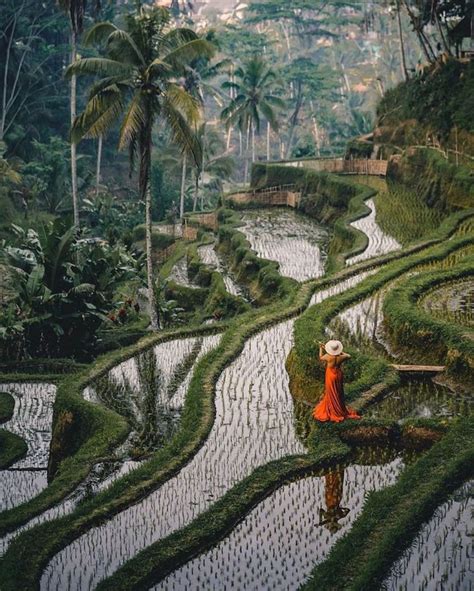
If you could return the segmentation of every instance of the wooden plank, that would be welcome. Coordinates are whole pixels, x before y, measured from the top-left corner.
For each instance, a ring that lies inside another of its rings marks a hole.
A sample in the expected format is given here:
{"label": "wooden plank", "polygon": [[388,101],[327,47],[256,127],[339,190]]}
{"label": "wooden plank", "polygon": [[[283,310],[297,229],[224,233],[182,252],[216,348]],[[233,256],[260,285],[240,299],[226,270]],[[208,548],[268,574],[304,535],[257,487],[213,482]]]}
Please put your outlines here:
{"label": "wooden plank", "polygon": [[445,366],[416,365],[401,365],[393,364],[390,366],[400,372],[419,373],[437,373],[442,372],[446,370]]}

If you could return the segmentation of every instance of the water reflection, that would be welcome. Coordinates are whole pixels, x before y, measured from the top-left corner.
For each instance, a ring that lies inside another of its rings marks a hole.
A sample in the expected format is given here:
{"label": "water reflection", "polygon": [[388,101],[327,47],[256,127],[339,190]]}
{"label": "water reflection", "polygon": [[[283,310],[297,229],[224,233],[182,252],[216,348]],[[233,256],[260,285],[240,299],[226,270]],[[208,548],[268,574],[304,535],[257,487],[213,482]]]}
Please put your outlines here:
{"label": "water reflection", "polygon": [[[223,540],[210,550],[188,562],[154,587],[154,591],[180,591],[184,589],[206,589],[259,591],[263,589],[295,590],[306,580],[314,566],[325,559],[336,542],[347,533],[362,510],[368,493],[394,484],[406,463],[405,457],[392,448],[371,448],[359,450],[350,465],[336,466],[326,473],[317,473],[282,486],[250,512],[240,524]],[[320,506],[325,513],[318,512]]]}
{"label": "water reflection", "polygon": [[320,507],[319,514],[320,519],[319,526],[325,526],[332,534],[341,529],[342,524],[338,522],[349,513],[350,507],[342,507],[341,504],[343,494],[344,480],[344,469],[338,468],[332,470],[325,475],[325,494],[326,508]]}
{"label": "water reflection", "polygon": [[474,407],[474,395],[466,393],[459,393],[428,379],[413,379],[411,380],[404,380],[401,386],[388,394],[380,401],[367,409],[366,414],[371,417],[397,420],[409,418],[451,418],[457,416],[464,416],[471,413]]}

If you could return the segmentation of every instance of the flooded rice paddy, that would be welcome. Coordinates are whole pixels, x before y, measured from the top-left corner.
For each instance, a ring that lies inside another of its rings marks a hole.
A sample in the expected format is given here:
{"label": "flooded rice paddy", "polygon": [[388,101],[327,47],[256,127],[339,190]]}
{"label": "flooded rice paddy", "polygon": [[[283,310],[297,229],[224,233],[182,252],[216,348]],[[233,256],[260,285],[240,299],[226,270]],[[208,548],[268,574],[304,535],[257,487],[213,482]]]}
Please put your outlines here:
{"label": "flooded rice paddy", "polygon": [[380,465],[353,465],[335,468],[323,475],[307,477],[283,486],[253,509],[229,536],[212,549],[187,563],[154,587],[153,591],[174,591],[204,589],[224,591],[234,589],[253,591],[265,589],[296,590],[308,577],[315,565],[325,559],[335,542],[347,533],[362,510],[366,495],[371,491],[379,490],[394,483],[405,465],[402,458],[396,457]]}
{"label": "flooded rice paddy", "polygon": [[438,591],[472,591],[474,576],[474,559],[473,546],[474,524],[473,520],[474,506],[474,481],[470,480],[458,489],[449,500],[436,509],[431,519],[424,525],[411,545],[393,566],[389,575],[382,585],[384,591],[408,591],[419,589]]}
{"label": "flooded rice paddy", "polygon": [[[293,343],[293,319],[283,322],[261,332],[248,340],[238,358],[222,372],[216,387],[216,417],[212,430],[203,446],[189,463],[174,477],[142,501],[117,515],[102,526],[92,529],[55,556],[48,566],[41,580],[41,589],[85,589],[96,587],[99,581],[113,573],[120,566],[147,546],[189,523],[238,482],[247,476],[258,466],[287,455],[306,452],[296,433],[292,398],[285,363]],[[323,299],[357,284],[366,274],[350,278],[325,290],[312,299]]]}
{"label": "flooded rice paddy", "polygon": [[24,438],[28,448],[25,457],[19,460],[8,469],[0,471],[0,511],[12,508],[29,500],[41,492],[47,485],[47,470],[52,428],[53,406],[56,393],[56,385],[44,383],[6,383],[2,385],[2,390],[9,392],[15,400],[15,405],[13,415],[10,420],[2,424],[2,428]]}
{"label": "flooded rice paddy", "polygon": [[361,253],[346,260],[346,265],[352,265],[364,260],[396,250],[400,249],[401,245],[392,237],[384,233],[376,221],[376,213],[375,204],[373,199],[368,199],[365,203],[371,211],[368,215],[353,222],[350,225],[366,234],[368,238],[368,244],[366,249]]}
{"label": "flooded rice paddy", "polygon": [[[155,388],[155,394],[161,393],[161,400],[165,400],[174,417],[179,416],[175,413],[181,410],[184,404],[185,395],[190,383],[194,367],[203,356],[219,345],[221,335],[209,336],[174,340],[159,344],[152,350],[162,379],[157,384],[155,372],[140,372],[140,363],[137,358],[132,358],[122,363],[110,371],[109,378],[115,385],[119,385],[129,394],[131,399],[139,400],[142,393],[151,388]],[[134,441],[133,435],[114,451],[115,459],[95,465],[86,479],[62,502],[29,521],[28,523],[0,539],[0,556],[6,551],[11,541],[24,531],[38,524],[70,514],[82,500],[108,488],[118,479],[139,467],[144,462],[131,459],[130,454]],[[0,490],[18,489],[28,492],[28,499],[33,497],[47,486],[46,470],[31,472],[24,471],[18,472],[8,470],[0,472]],[[100,404],[101,400],[94,385],[84,389],[84,397],[90,401]],[[136,405],[137,417],[140,404]],[[149,382],[150,378],[156,382]]]}
{"label": "flooded rice paddy", "polygon": [[198,253],[203,263],[219,272],[222,276],[226,289],[231,295],[238,296],[244,296],[243,292],[241,288],[234,280],[230,274],[218,253],[216,251],[216,246],[214,243],[205,245],[198,248]]}
{"label": "flooded rice paddy", "polygon": [[[266,329],[247,340],[239,357],[222,371],[216,386],[216,417],[208,438],[193,459],[166,483],[136,504],[87,532],[53,557],[42,575],[42,590],[90,590],[146,547],[185,526],[259,466],[288,455],[306,452],[298,433],[285,363],[293,344],[293,318]],[[379,462],[358,462],[284,485],[255,508],[219,545],[183,566],[158,585],[155,589],[293,589],[303,583],[316,563],[324,560],[336,540],[347,532],[362,509],[366,493],[394,483],[404,466],[404,458],[396,455]],[[128,419],[133,433],[117,451],[114,462],[96,465],[84,483],[58,506],[47,511],[0,542],[0,554],[16,534],[32,525],[70,513],[80,500],[107,487],[118,478],[141,464],[129,455],[137,445],[146,450],[156,449],[176,428],[195,364],[219,343],[220,335],[201,338],[195,337],[162,343],[146,353],[117,365],[103,380],[85,389],[85,399],[109,406]],[[278,262],[281,274],[301,281],[323,275],[329,236],[325,227],[288,210],[260,210],[243,214],[243,232],[258,255]],[[397,398],[388,397],[370,410],[373,415],[398,419],[407,416],[454,416],[463,412],[444,391],[432,393],[432,382],[425,390],[396,391]],[[370,236],[367,251],[349,260],[349,264],[401,247],[377,227],[372,201],[372,211],[360,228]],[[378,333],[381,302],[367,311],[360,303],[358,309],[341,313],[341,319],[371,339]],[[229,294],[242,295],[211,244],[198,249],[202,261],[222,273]],[[311,305],[349,289],[376,271],[372,270],[333,284],[330,288],[314,293]],[[177,282],[190,285],[184,257],[173,267],[172,276]],[[144,432],[161,436],[138,440],[138,434]]]}
{"label": "flooded rice paddy", "polygon": [[380,401],[368,408],[366,412],[371,417],[396,420],[410,418],[453,418],[457,416],[466,416],[474,411],[474,395],[467,393],[458,393],[445,386],[436,383],[429,379],[404,379],[401,385],[395,390],[389,393]]}
{"label": "flooded rice paddy", "polygon": [[242,213],[241,219],[244,225],[238,229],[246,236],[252,248],[259,257],[275,261],[279,264],[280,275],[300,281],[323,276],[327,253],[329,234],[326,227],[307,217],[290,210],[276,209],[259,209],[254,211]]}

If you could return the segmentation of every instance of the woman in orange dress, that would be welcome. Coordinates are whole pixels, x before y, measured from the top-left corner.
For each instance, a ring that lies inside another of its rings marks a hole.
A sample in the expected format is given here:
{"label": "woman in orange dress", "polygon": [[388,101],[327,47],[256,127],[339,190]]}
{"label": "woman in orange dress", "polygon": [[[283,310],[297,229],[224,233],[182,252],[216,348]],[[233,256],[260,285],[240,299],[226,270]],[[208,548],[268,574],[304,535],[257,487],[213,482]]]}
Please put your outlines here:
{"label": "woman in orange dress", "polygon": [[356,419],[361,418],[354,410],[346,406],[344,400],[343,377],[341,366],[348,359],[350,359],[350,355],[342,352],[344,347],[341,342],[337,340],[330,340],[324,345],[319,343],[319,359],[326,364],[325,379],[325,388],[323,397],[313,410],[313,416],[316,420],[324,422],[329,421],[340,422],[347,418]]}

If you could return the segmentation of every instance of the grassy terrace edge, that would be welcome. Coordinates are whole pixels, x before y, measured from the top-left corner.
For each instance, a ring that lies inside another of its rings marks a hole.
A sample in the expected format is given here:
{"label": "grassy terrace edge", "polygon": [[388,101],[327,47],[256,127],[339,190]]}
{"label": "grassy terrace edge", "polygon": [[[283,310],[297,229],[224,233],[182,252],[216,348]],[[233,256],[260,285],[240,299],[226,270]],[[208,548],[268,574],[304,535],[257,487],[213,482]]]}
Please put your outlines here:
{"label": "grassy terrace edge", "polygon": [[[311,281],[292,291],[285,301],[272,304],[263,309],[246,313],[228,327],[234,329],[227,331],[219,348],[203,358],[195,371],[186,400],[180,432],[171,442],[142,467],[117,482],[92,500],[83,504],[70,515],[35,527],[21,534],[12,544],[0,562],[0,573],[6,589],[15,589],[17,581],[10,573],[20,573],[21,583],[25,589],[35,588],[44,567],[52,556],[87,530],[139,500],[172,476],[194,455],[205,440],[213,423],[215,410],[213,400],[215,382],[222,369],[239,354],[246,339],[268,326],[301,313],[307,306],[312,294],[316,289],[330,286],[334,281],[343,279],[393,259],[394,253],[348,268],[333,276]],[[115,352],[105,356],[74,386],[73,380],[78,376],[71,376],[68,381],[76,394],[71,394],[86,406],[101,409],[83,400],[80,393],[85,386],[120,362],[158,343],[162,339],[197,334],[198,330],[180,330],[167,335],[148,337],[120,354]],[[74,474],[70,480],[61,480],[59,490],[50,491],[59,477],[45,490],[50,492],[45,500],[40,494],[27,505],[18,507],[2,530],[6,533],[60,500],[83,479],[92,465],[100,457],[97,453],[88,459],[87,468],[78,464],[82,469],[81,475]],[[77,464],[81,449],[76,455],[63,462],[73,466]],[[34,556],[26,550],[32,543],[41,550]],[[103,433],[95,433],[86,444],[92,445]],[[218,332],[215,327],[210,326],[203,329],[206,333]],[[432,243],[428,243],[411,247],[417,250],[424,248]],[[24,515],[24,507],[28,507],[28,514]],[[114,417],[119,416],[107,411]]]}
{"label": "grassy terrace edge", "polygon": [[26,455],[28,447],[24,439],[19,436],[4,429],[0,428],[0,470],[6,469],[14,463]]}
{"label": "grassy terrace edge", "polygon": [[[309,455],[296,457],[293,462],[290,457],[271,463],[268,472],[265,466],[259,468],[241,483],[232,489],[209,510],[186,527],[151,545],[123,566],[113,575],[99,585],[99,589],[141,589],[145,585],[158,582],[168,574],[205,549],[211,547],[216,540],[224,538],[230,531],[253,507],[281,485],[281,480],[286,481],[299,471],[305,472],[309,466],[317,467],[319,459]],[[363,359],[369,370],[363,373],[350,394],[350,398],[360,397],[354,402],[358,409],[363,408],[383,394],[384,389],[375,387],[372,393],[370,389],[384,381],[384,387],[397,384],[398,377],[384,361],[365,355]],[[375,265],[372,261],[338,274],[340,279],[356,274]],[[382,426],[385,434],[397,428],[392,422],[363,421],[373,429]],[[311,292],[329,285],[334,278],[325,278],[318,281],[310,281],[305,284],[313,286]],[[376,260],[379,264],[399,258],[402,253],[392,253]],[[451,233],[465,216],[460,214],[460,220],[453,220],[445,226]],[[422,247],[418,245],[405,250],[412,253]],[[427,254],[421,260],[431,260],[431,255]],[[344,299],[344,293],[331,299]],[[409,428],[413,430],[417,428],[413,423]],[[249,487],[249,494],[245,493],[245,486]],[[344,426],[338,426],[344,433]],[[269,473],[273,473],[273,478],[269,478]],[[437,428],[433,424],[429,428]],[[329,463],[329,455],[325,459]]]}
{"label": "grassy terrace edge", "polygon": [[369,496],[363,512],[347,535],[336,543],[326,560],[314,568],[309,581],[301,588],[307,591],[323,589],[329,591],[360,591],[378,588],[394,563],[410,544],[424,522],[430,518],[437,506],[443,503],[456,488],[474,475],[474,419],[464,418],[456,421],[439,442],[413,465],[405,469],[397,483],[390,487]]}
{"label": "grassy terrace edge", "polygon": [[429,347],[431,354],[436,356],[437,361],[447,359],[447,368],[450,373],[469,376],[474,368],[474,342],[466,336],[467,330],[459,326],[433,317],[417,305],[419,298],[432,288],[457,279],[462,279],[474,275],[474,257],[471,256],[463,263],[450,270],[435,271],[411,278],[402,285],[397,286],[386,296],[383,306],[384,320],[389,332],[397,345],[405,346],[409,344],[421,347]]}
{"label": "grassy terrace edge", "polygon": [[[79,442],[69,457],[63,457],[57,474],[47,488],[28,502],[6,511],[0,513],[0,536],[10,532],[59,502],[76,487],[88,474],[92,465],[101,459],[109,456],[111,452],[128,434],[128,426],[123,418],[105,407],[93,404],[83,399],[82,394],[83,389],[96,379],[102,376],[119,363],[164,341],[199,334],[212,334],[223,330],[223,326],[210,326],[200,328],[182,329],[145,337],[135,344],[120,351],[114,351],[99,358],[91,367],[76,374],[72,374],[62,378],[58,383],[53,420],[53,430],[52,453],[54,453],[54,441],[66,437],[64,426],[67,417],[67,425],[72,425],[69,414],[77,413],[78,418]],[[9,374],[4,381],[13,381]],[[29,374],[27,381],[33,381]]]}

